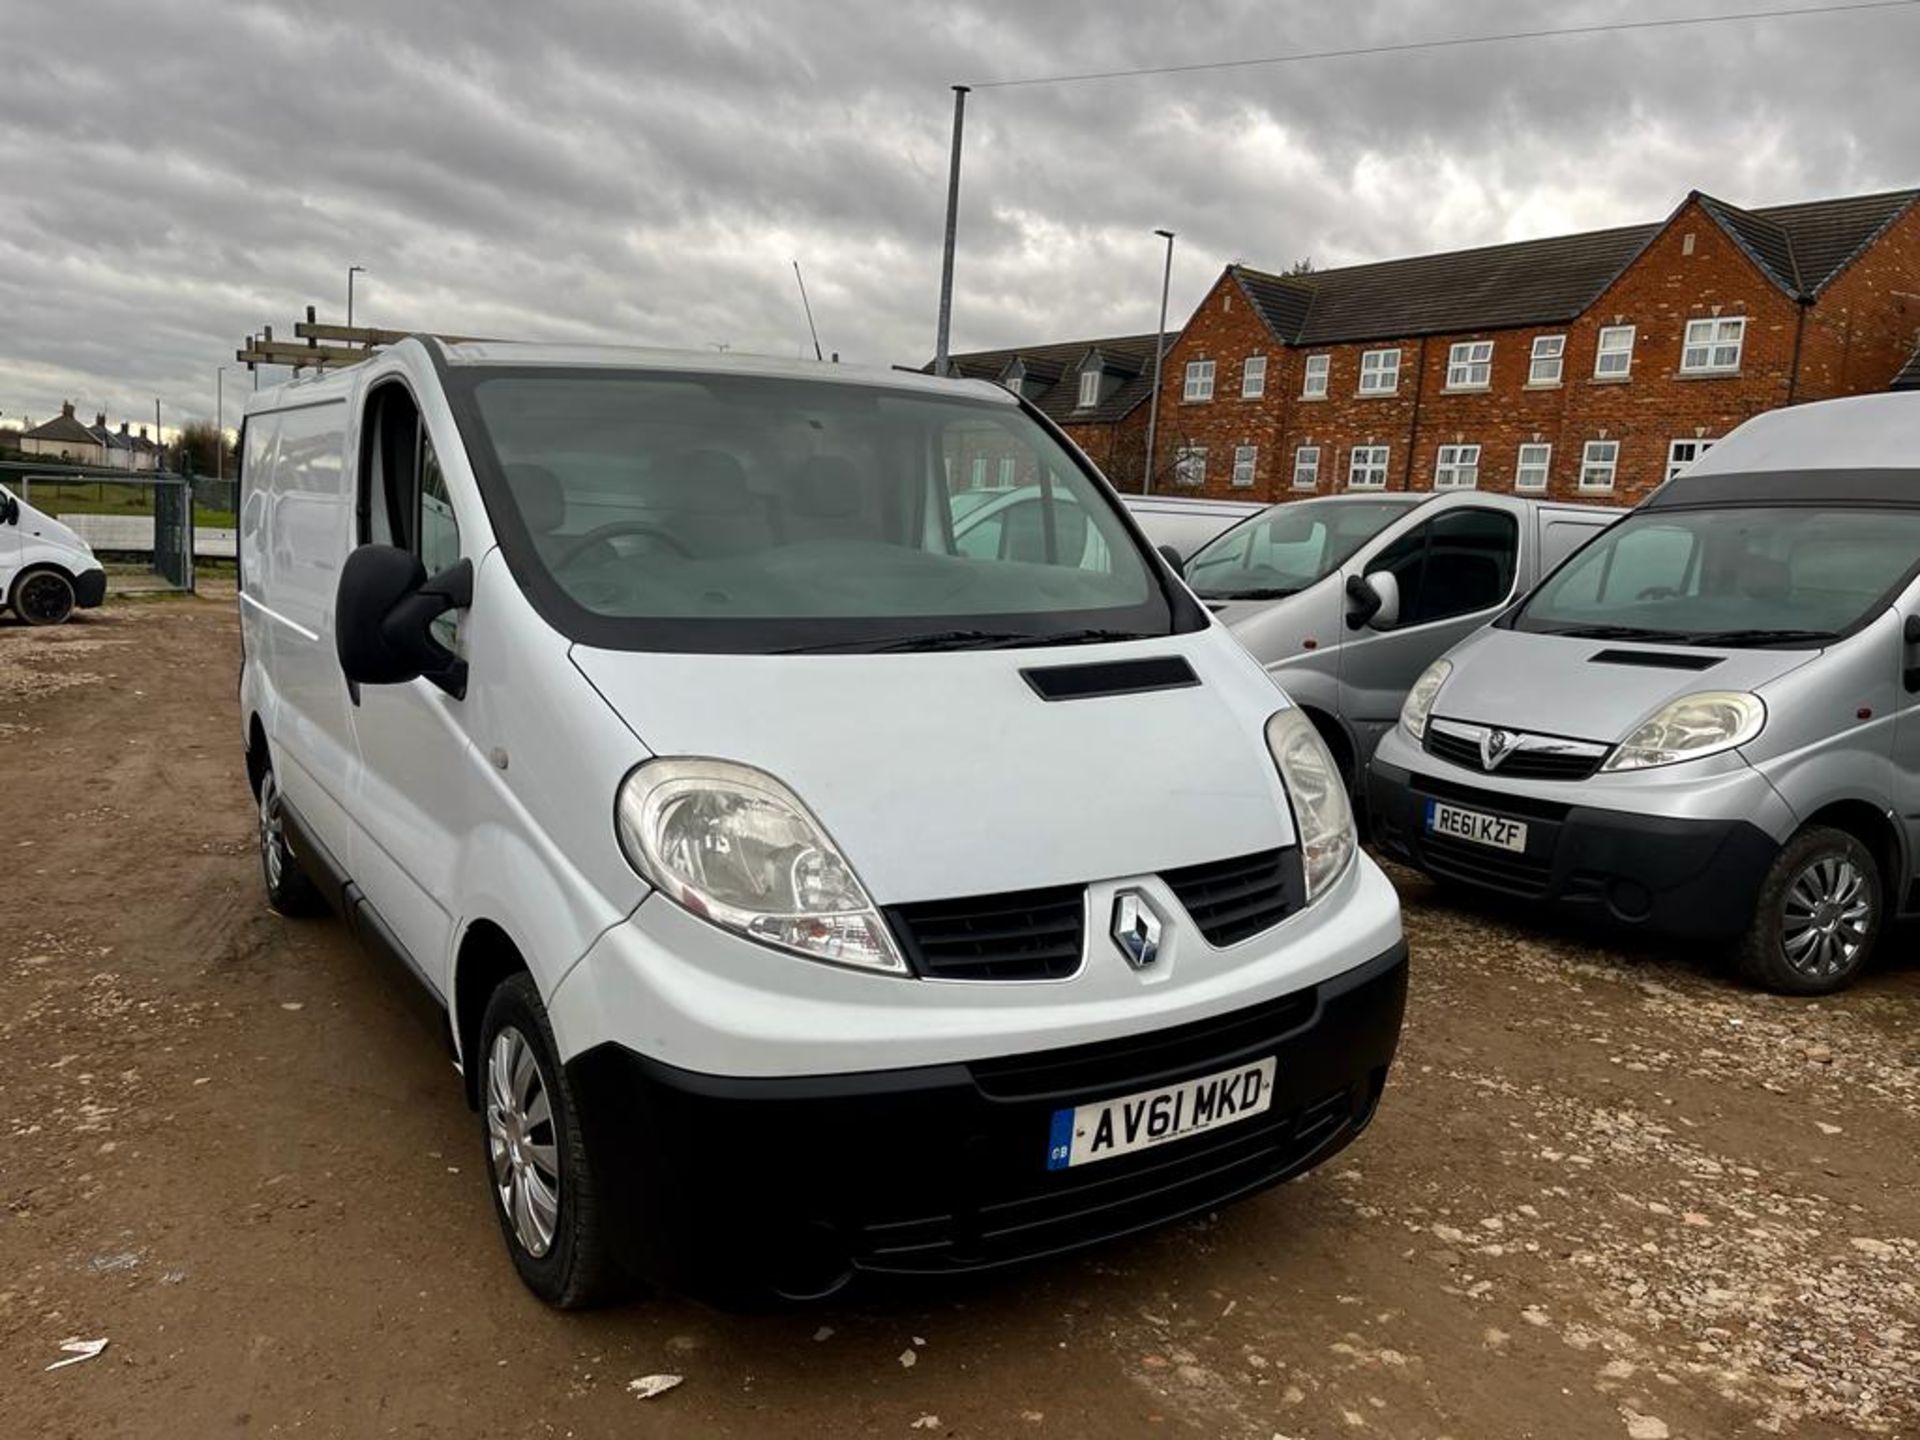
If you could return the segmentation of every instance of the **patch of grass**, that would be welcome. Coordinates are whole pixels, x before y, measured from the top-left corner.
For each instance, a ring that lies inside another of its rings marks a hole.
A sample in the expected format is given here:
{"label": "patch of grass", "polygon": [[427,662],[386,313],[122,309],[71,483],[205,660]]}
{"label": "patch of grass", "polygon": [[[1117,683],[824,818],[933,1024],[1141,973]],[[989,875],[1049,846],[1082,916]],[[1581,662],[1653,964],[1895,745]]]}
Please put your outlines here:
{"label": "patch of grass", "polygon": [[[56,517],[62,514],[136,516],[149,516],[153,509],[152,491],[148,487],[119,484],[109,481],[72,481],[34,484],[23,498],[37,509]],[[235,511],[195,507],[194,524],[202,527],[233,528],[238,523]]]}

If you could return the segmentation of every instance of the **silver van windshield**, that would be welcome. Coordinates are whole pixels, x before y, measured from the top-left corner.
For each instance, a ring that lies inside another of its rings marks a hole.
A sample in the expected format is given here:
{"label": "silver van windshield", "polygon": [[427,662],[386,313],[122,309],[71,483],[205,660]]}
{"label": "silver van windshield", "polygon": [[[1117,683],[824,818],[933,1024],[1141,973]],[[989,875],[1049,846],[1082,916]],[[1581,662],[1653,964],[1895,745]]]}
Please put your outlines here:
{"label": "silver van windshield", "polygon": [[[1011,405],[851,384],[716,374],[548,373],[523,370],[481,378],[473,387],[473,406],[499,479],[525,533],[520,555],[572,604],[599,620],[682,628],[676,645],[704,648],[688,628],[718,621],[730,627],[728,647],[755,644],[754,627],[816,643],[792,648],[855,648],[868,633],[857,622],[886,621],[894,638],[954,625],[978,630],[983,643],[1033,634],[1059,640],[1084,628],[1165,634],[1170,622],[1160,585],[1112,499],[1042,427]],[[941,648],[963,648],[955,634]]]}
{"label": "silver van windshield", "polygon": [[1678,643],[1768,646],[1817,645],[1838,637],[1871,616],[1920,564],[1920,510],[1862,507],[1822,511],[1800,506],[1747,506],[1692,510],[1656,509],[1635,513],[1602,535],[1551,576],[1525,603],[1512,622],[1517,630],[1600,639],[1644,639]]}
{"label": "silver van windshield", "polygon": [[1332,499],[1287,502],[1246,520],[1204,546],[1189,559],[1184,571],[1191,588],[1205,600],[1279,599],[1310,586],[1342,565],[1355,551],[1417,503],[1417,496],[1402,500],[1355,501]]}

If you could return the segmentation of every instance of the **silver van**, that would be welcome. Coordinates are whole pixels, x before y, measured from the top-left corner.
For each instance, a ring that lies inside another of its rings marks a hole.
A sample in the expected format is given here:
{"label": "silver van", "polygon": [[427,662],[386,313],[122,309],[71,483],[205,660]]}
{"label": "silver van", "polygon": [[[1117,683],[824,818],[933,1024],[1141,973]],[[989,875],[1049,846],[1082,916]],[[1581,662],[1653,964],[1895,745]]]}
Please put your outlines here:
{"label": "silver van", "polygon": [[1358,791],[1376,743],[1392,725],[1409,688],[1431,662],[1482,625],[1625,511],[1466,491],[1331,496],[1276,504],[1221,535],[1192,556],[1183,569],[1189,585],[1312,718],[1342,766],[1350,787]]}
{"label": "silver van", "polygon": [[1260,502],[1224,500],[1205,497],[1152,494],[1143,495],[1122,493],[1119,499],[1154,545],[1169,548],[1184,561],[1232,525],[1269,508]]}
{"label": "silver van", "polygon": [[1742,969],[1755,983],[1790,994],[1829,993],[1859,975],[1885,925],[1920,899],[1920,395],[1883,395],[1806,405],[1753,418],[1550,577],[1520,605],[1433,665],[1410,690],[1397,728],[1377,749],[1370,784],[1376,836],[1387,852],[1451,883],[1562,904],[1587,915],[1670,935],[1735,942]]}

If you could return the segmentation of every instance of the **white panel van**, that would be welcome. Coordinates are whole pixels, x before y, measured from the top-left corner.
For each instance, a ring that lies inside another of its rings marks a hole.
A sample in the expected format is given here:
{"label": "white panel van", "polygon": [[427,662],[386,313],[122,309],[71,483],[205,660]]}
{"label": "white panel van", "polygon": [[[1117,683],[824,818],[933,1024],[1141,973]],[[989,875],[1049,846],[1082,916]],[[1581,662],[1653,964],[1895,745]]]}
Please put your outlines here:
{"label": "white panel van", "polygon": [[[1089,463],[1036,410],[996,385],[743,358],[412,340],[356,367],[258,393],[245,418],[240,526],[241,714],[269,900],[289,915],[332,903],[369,945],[403,963],[439,1005],[478,1125],[486,1181],[517,1273],[550,1304],[584,1305],[637,1271],[721,1296],[820,1296],[863,1274],[960,1272],[1068,1250],[1249,1194],[1321,1162],[1374,1115],[1399,1032],[1407,961],[1393,889],[1357,846],[1345,789],[1319,735],[1154,552]],[[1018,545],[964,545],[946,461],[983,441],[1020,457],[1040,502]]]}
{"label": "white panel van", "polygon": [[107,576],[89,545],[68,526],[23,501],[0,484],[0,605],[29,625],[51,625],[66,622],[76,608],[95,608],[104,602]]}

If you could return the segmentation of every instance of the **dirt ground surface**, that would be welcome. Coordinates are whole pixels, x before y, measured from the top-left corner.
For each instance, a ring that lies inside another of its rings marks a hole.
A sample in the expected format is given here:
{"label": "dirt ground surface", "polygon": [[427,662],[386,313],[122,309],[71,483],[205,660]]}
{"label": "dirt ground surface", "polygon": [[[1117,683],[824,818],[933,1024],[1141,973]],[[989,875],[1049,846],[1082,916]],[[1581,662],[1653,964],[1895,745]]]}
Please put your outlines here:
{"label": "dirt ground surface", "polygon": [[[1451,906],[1419,879],[1401,875],[1415,962],[1405,1042],[1377,1124],[1325,1169],[1210,1219],[986,1281],[912,1289],[806,1311],[738,1318],[667,1297],[582,1316],[548,1313],[516,1284],[482,1186],[480,1128],[406,982],[357,948],[338,921],[283,922],[263,906],[235,712],[238,628],[230,597],[117,603],[51,633],[0,620],[0,1127],[0,1435],[26,1437],[271,1435],[1375,1437],[1630,1437],[1920,1435],[1920,974],[1911,933],[1890,935],[1879,971],[1843,998],[1806,1004],[1741,990],[1705,958],[1625,948]],[[99,1357],[47,1372],[74,1337],[111,1341]],[[662,1372],[686,1377],[676,1390],[642,1401],[628,1381]]]}

